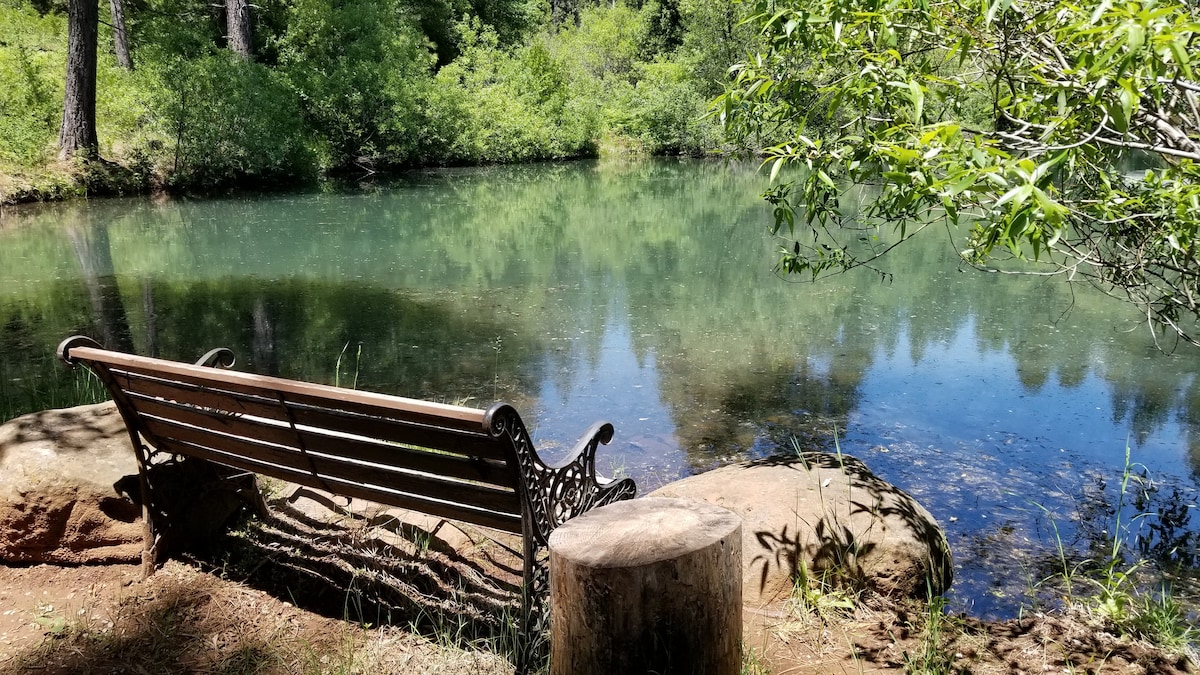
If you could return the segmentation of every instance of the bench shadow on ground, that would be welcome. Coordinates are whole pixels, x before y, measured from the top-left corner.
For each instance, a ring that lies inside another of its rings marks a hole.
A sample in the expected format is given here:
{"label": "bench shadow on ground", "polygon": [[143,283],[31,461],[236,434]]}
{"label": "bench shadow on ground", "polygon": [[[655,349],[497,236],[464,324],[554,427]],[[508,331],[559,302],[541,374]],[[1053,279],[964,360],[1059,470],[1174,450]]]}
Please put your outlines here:
{"label": "bench shadow on ground", "polygon": [[522,571],[520,539],[409,511],[354,502],[306,488],[294,488],[288,495],[271,500],[265,517],[251,519],[194,559],[230,578],[265,591],[286,602],[330,618],[362,624],[402,626],[437,640],[469,645],[480,640],[498,640],[492,647],[505,648],[504,637],[510,637],[519,615]]}
{"label": "bench shadow on ground", "polygon": [[[519,615],[522,568],[518,539],[419,514],[332,498],[315,490],[292,487],[284,496],[269,500],[267,512],[241,522],[231,530],[192,545],[145,580],[135,584],[97,615],[59,616],[49,607],[44,618],[45,640],[0,662],[0,673],[321,672],[344,661],[351,628],[393,626],[430,639],[434,646],[479,650],[516,665],[519,646],[513,632]],[[390,656],[403,672],[459,672],[496,672],[496,661],[485,658],[478,667],[456,663],[471,656],[453,657],[435,648],[389,637],[386,644],[409,645],[409,655]]]}

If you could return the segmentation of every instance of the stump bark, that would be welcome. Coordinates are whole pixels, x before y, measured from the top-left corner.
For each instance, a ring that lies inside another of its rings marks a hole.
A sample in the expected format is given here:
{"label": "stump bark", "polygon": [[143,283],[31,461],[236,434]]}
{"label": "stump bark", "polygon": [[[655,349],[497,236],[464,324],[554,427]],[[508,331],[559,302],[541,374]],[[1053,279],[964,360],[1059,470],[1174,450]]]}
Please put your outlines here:
{"label": "stump bark", "polygon": [[736,675],[741,669],[742,610],[741,519],[722,507],[692,500],[669,498],[645,498],[606,505],[573,519],[556,529],[550,537],[551,675],[582,675],[620,673]]}

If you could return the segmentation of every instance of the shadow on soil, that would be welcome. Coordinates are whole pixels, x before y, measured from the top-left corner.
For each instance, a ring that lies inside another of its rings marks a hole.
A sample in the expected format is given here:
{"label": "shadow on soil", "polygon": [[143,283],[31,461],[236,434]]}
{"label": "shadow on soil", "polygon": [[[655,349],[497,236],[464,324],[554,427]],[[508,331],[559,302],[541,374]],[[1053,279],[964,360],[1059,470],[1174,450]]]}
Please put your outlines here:
{"label": "shadow on soil", "polygon": [[[130,590],[135,596],[124,599],[108,618],[62,617],[45,626],[48,640],[7,663],[0,663],[0,673],[326,672],[330,666],[321,660],[346,649],[350,627],[397,626],[446,647],[481,648],[516,664],[521,642],[514,636],[520,609],[521,555],[505,543],[433,518],[416,526],[389,512],[367,515],[350,511],[321,494],[300,487],[288,497],[272,500],[265,515],[242,519],[236,527],[175,556],[191,565],[168,565]],[[296,620],[286,609],[288,604],[318,615],[318,635],[328,635],[328,644],[280,642],[279,623]],[[237,601],[229,601],[230,581],[246,585]]]}
{"label": "shadow on soil", "polygon": [[[419,525],[403,521],[390,511],[372,515],[350,511],[323,495],[301,487],[288,498],[272,500],[266,517],[252,520],[225,538],[219,554],[195,559],[202,566],[231,579],[263,590],[282,600],[324,616],[368,626],[399,625],[439,642],[465,646],[486,639],[501,653],[513,649],[513,634],[520,608],[522,565],[519,550],[474,531],[464,531],[449,521],[427,518]],[[314,503],[329,514],[313,515]],[[309,501],[309,508],[299,508],[300,501]]]}

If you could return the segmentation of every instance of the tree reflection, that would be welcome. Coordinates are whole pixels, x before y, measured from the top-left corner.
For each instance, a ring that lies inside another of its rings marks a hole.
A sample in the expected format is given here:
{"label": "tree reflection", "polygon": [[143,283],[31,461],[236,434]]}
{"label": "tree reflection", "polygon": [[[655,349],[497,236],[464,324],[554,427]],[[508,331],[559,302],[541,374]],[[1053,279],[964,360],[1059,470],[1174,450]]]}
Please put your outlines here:
{"label": "tree reflection", "polygon": [[95,220],[86,203],[71,203],[64,210],[65,231],[72,244],[79,267],[80,277],[87,289],[93,316],[93,330],[89,331],[106,347],[123,351],[132,350],[133,342],[127,315],[118,285],[109,242],[108,223]]}
{"label": "tree reflection", "polygon": [[[1195,354],[1162,355],[1146,345],[1145,333],[1114,331],[1123,306],[1095,293],[1073,291],[1062,283],[960,272],[954,251],[934,237],[906,248],[905,257],[886,260],[888,277],[865,271],[814,284],[786,283],[770,273],[774,244],[760,236],[770,216],[753,194],[763,181],[752,166],[649,161],[614,164],[584,163],[425,172],[363,190],[228,200],[102,202],[33,209],[9,218],[0,252],[4,315],[27,350],[48,351],[67,333],[88,332],[117,347],[189,360],[216,344],[236,347],[246,368],[329,382],[343,346],[363,342],[359,385],[444,400],[531,399],[549,377],[560,391],[582,390],[576,357],[596,368],[608,329],[627,326],[636,360],[656,367],[657,387],[694,468],[784,445],[795,435],[810,447],[829,447],[833,429],[846,426],[861,404],[864,379],[871,369],[906,360],[919,373],[958,341],[969,341],[972,355],[1010,359],[1023,389],[1031,394],[1106,382],[1115,418],[1133,429],[1136,443],[1178,421],[1192,449],[1200,426]],[[77,269],[84,291],[76,299],[55,279]],[[967,364],[936,377],[968,379],[974,376]],[[1200,450],[1191,451],[1193,467],[1200,472]]]}

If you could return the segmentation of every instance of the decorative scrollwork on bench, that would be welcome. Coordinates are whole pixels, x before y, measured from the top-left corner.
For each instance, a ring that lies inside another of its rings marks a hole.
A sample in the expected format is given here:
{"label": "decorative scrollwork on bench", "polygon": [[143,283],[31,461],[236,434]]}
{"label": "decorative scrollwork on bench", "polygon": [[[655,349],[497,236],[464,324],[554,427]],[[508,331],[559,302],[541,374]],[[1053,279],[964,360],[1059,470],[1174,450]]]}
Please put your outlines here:
{"label": "decorative scrollwork on bench", "polygon": [[595,507],[636,496],[636,486],[631,479],[610,480],[597,473],[595,459],[598,447],[611,441],[614,433],[613,426],[606,422],[594,423],[563,461],[551,464],[544,463],[537,455],[528,432],[515,409],[506,404],[498,404],[489,409],[487,418],[492,436],[508,436],[511,440],[524,480],[527,504],[535,525],[535,537],[539,546],[547,546],[550,533],[562,523]]}

